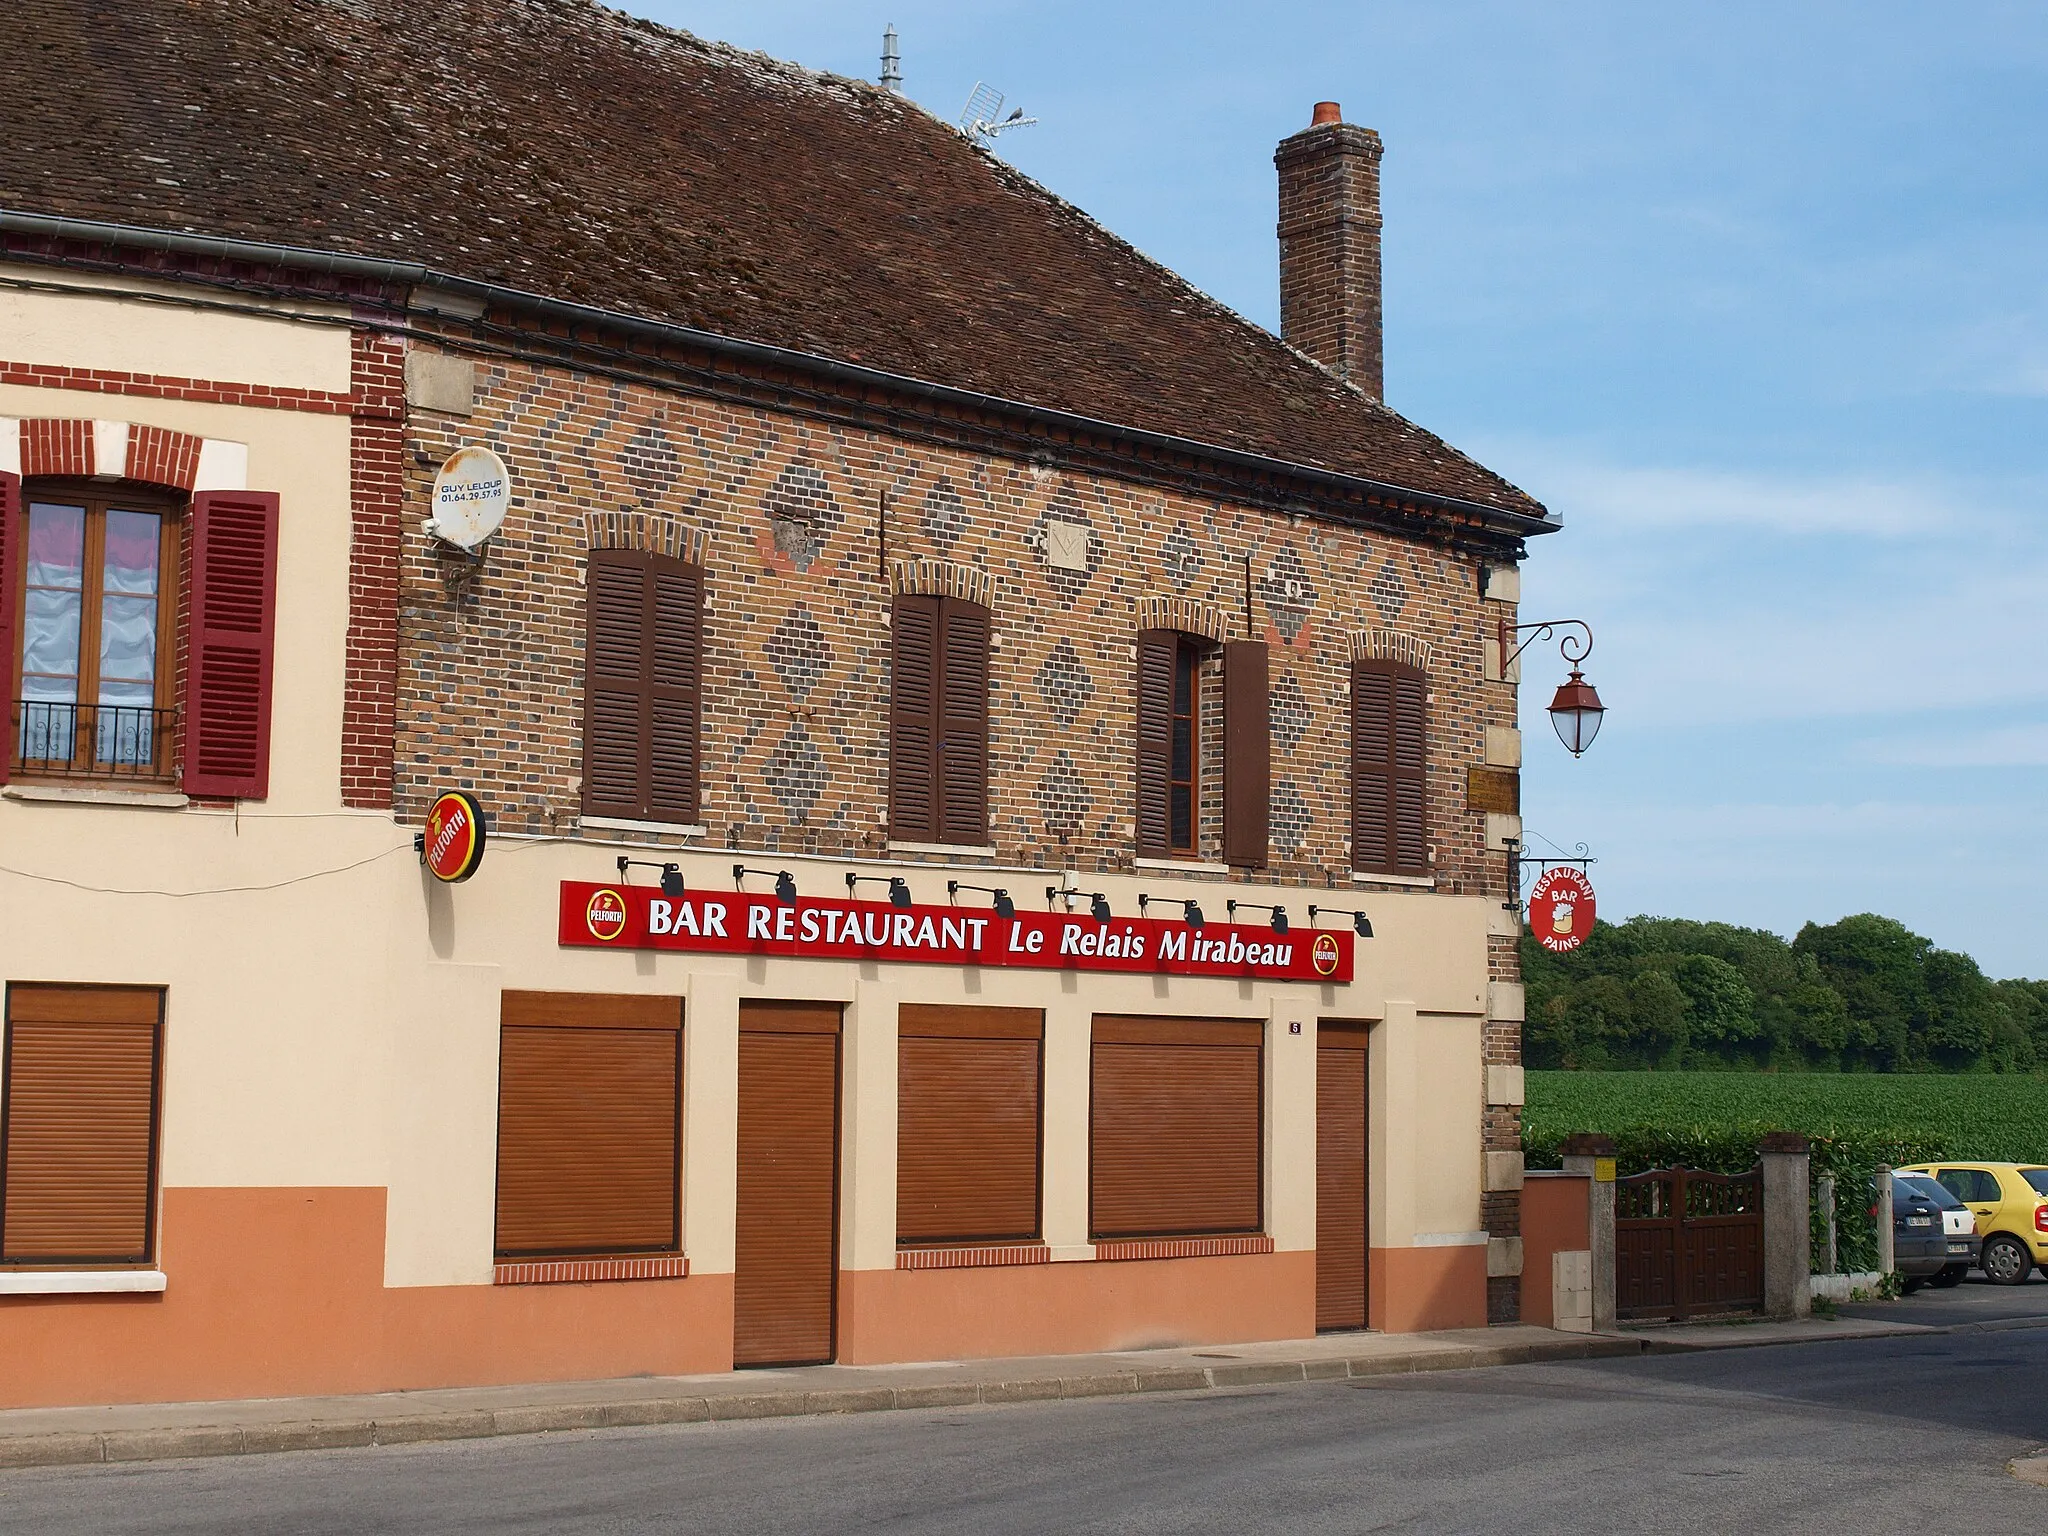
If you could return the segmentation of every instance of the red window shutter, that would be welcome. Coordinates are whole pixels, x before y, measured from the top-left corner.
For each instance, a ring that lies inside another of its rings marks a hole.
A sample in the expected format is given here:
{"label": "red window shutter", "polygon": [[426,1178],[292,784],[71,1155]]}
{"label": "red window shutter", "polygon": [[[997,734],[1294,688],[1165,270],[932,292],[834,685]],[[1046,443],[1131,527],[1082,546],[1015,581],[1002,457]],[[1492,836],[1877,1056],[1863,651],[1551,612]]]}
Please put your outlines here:
{"label": "red window shutter", "polygon": [[1268,862],[1271,760],[1268,715],[1269,679],[1268,648],[1262,641],[1228,642],[1224,647],[1224,837],[1226,862],[1235,867],[1264,868]]}
{"label": "red window shutter", "polygon": [[988,609],[962,600],[940,600],[939,729],[937,763],[938,842],[978,846],[988,843],[988,708],[990,617]]}
{"label": "red window shutter", "polygon": [[198,492],[192,503],[189,664],[184,690],[184,790],[192,795],[260,799],[267,795],[275,631],[279,497],[272,492]]}
{"label": "red window shutter", "polygon": [[940,840],[936,790],[938,725],[939,600],[933,597],[908,595],[896,598],[892,613],[890,784],[890,835],[898,840],[933,842]]}
{"label": "red window shutter", "polygon": [[1352,709],[1353,831],[1352,868],[1360,871],[1419,875],[1427,873],[1426,771],[1427,767],[1427,680],[1419,671],[1390,662],[1361,661],[1354,664]]}
{"label": "red window shutter", "polygon": [[18,742],[15,716],[16,674],[19,662],[19,642],[15,611],[15,592],[19,578],[17,568],[24,527],[21,477],[10,472],[0,472],[0,646],[4,664],[0,664],[0,678],[6,689],[6,712],[8,739],[0,755],[0,784],[7,782],[9,767]]}
{"label": "red window shutter", "polygon": [[1172,631],[1147,630],[1137,636],[1136,715],[1136,846],[1139,856],[1161,858],[1169,857],[1169,805],[1174,673],[1179,639]]}

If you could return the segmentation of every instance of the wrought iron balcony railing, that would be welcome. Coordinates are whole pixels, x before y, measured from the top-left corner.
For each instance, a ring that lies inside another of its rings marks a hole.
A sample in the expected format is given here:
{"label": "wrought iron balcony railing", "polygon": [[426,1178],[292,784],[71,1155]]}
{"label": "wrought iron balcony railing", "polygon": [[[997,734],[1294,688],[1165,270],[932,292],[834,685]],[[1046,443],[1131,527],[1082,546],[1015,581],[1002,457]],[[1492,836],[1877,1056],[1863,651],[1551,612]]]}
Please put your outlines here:
{"label": "wrought iron balcony railing", "polygon": [[169,779],[177,710],[141,707],[16,700],[13,705],[14,734],[13,757],[15,771],[38,776],[69,777]]}

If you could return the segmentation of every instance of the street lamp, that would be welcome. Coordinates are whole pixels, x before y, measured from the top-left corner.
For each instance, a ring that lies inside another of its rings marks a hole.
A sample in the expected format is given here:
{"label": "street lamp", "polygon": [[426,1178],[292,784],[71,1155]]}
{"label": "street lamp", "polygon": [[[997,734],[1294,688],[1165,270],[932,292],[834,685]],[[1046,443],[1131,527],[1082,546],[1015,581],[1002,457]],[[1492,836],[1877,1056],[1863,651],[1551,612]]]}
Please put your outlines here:
{"label": "street lamp", "polygon": [[[1585,681],[1579,667],[1594,647],[1590,624],[1574,619],[1508,626],[1504,617],[1498,627],[1501,678],[1511,677],[1513,666],[1531,643],[1553,637],[1561,629],[1560,654],[1571,669],[1568,680],[1558,688],[1548,709],[1554,729],[1563,745],[1577,758],[1593,745],[1606,711],[1593,685]],[[1529,630],[1529,638],[1510,649],[1511,638]]]}

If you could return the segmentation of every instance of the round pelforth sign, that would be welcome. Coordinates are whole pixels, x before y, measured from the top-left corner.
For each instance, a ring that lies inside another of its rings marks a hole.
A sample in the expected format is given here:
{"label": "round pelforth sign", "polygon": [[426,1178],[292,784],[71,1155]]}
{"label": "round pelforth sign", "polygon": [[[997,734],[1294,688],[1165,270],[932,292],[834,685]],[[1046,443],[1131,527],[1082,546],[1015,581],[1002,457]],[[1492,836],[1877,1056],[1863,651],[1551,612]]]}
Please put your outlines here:
{"label": "round pelforth sign", "polygon": [[1532,888],[1529,906],[1530,932],[1547,951],[1564,954],[1579,947],[1592,931],[1595,915],[1595,894],[1585,873],[1568,866],[1553,866],[1542,871]]}
{"label": "round pelforth sign", "polygon": [[480,864],[485,851],[486,831],[483,809],[475,797],[464,791],[444,792],[429,810],[421,845],[422,859],[430,873],[439,880],[451,884],[469,879]]}

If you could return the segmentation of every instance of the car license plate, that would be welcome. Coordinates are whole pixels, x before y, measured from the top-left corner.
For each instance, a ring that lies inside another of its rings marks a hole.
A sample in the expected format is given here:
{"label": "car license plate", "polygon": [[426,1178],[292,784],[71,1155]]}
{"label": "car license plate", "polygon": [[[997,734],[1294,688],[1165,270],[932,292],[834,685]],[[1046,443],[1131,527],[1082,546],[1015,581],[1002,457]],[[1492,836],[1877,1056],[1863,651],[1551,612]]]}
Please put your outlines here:
{"label": "car license plate", "polygon": [[1906,1222],[1907,1226],[1920,1228],[1931,1227],[1933,1218],[1925,1216],[1908,1216]]}
{"label": "car license plate", "polygon": [[1960,1241],[1950,1240],[1947,1245],[1947,1252],[1951,1255],[1968,1255],[1971,1251],[1971,1244],[1966,1241]]}

